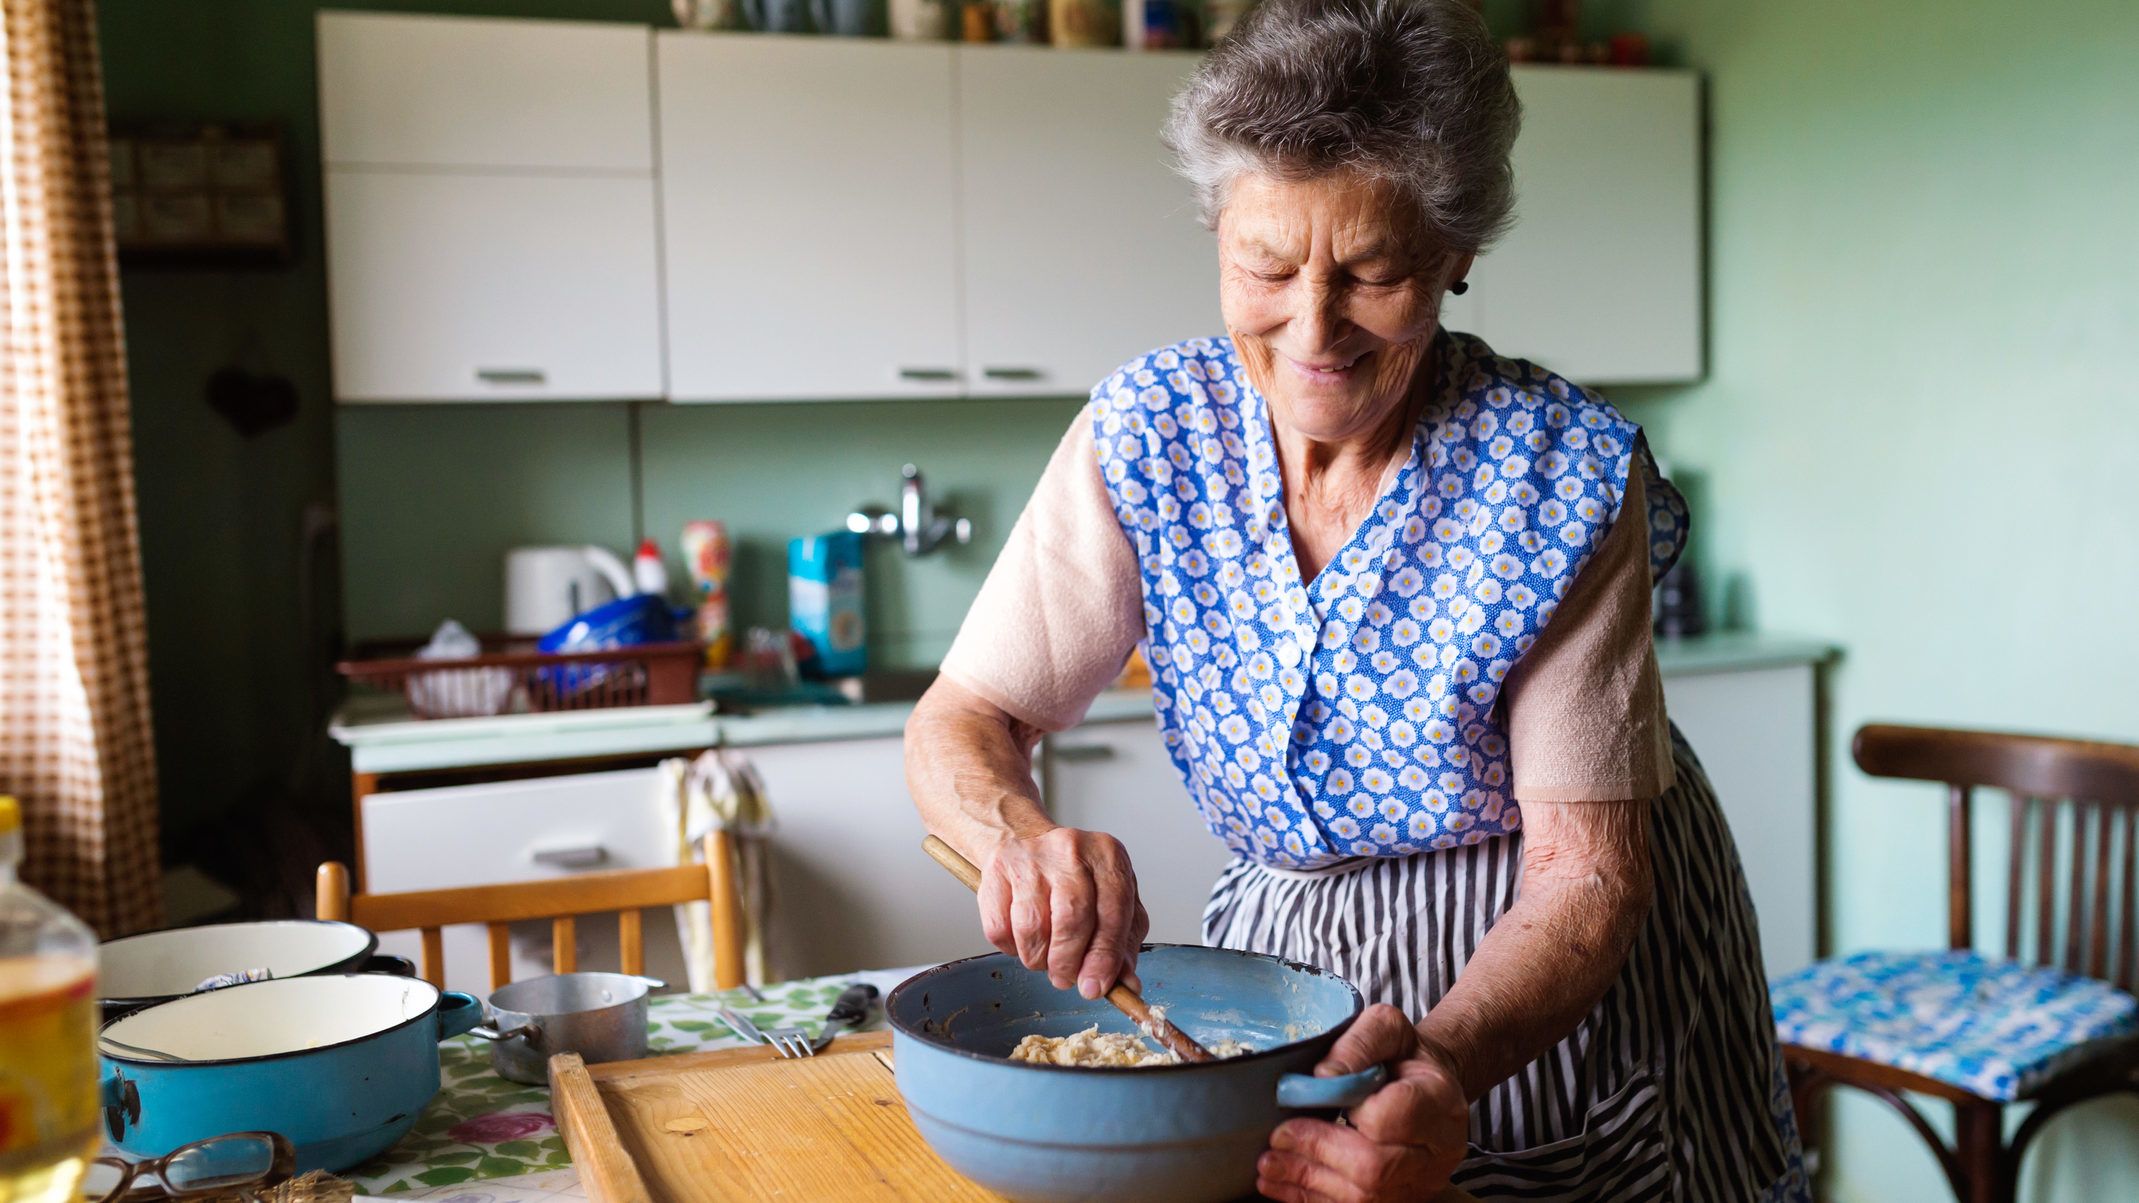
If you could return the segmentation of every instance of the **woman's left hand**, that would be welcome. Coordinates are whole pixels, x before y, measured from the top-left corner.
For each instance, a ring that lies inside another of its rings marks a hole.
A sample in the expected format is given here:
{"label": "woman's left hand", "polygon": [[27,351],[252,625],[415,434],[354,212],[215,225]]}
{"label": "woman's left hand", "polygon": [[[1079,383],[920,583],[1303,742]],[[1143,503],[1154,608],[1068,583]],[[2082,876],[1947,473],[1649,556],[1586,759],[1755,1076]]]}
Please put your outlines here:
{"label": "woman's left hand", "polygon": [[1453,1068],[1421,1043],[1416,1027],[1397,1008],[1377,1003],[1363,1012],[1315,1071],[1322,1076],[1355,1072],[1376,1064],[1390,1065],[1391,1081],[1348,1114],[1349,1126],[1308,1118],[1288,1119],[1273,1132],[1269,1148],[1259,1160],[1257,1190],[1280,1203],[1372,1203],[1423,1200],[1444,1188],[1467,1148],[1468,1104]]}

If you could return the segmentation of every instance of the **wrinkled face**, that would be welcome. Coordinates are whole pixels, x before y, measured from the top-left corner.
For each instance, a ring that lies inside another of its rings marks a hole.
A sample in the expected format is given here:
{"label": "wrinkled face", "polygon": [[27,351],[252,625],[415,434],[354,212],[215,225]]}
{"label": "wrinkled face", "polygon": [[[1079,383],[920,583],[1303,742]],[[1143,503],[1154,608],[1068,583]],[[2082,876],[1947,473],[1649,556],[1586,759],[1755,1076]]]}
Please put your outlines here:
{"label": "wrinkled face", "polygon": [[1218,223],[1222,312],[1250,380],[1265,397],[1279,427],[1316,442],[1337,442],[1371,436],[1404,401],[1436,329],[1441,293],[1469,267],[1470,257],[1445,255],[1387,183],[1341,173],[1293,181],[1249,172],[1234,181]]}

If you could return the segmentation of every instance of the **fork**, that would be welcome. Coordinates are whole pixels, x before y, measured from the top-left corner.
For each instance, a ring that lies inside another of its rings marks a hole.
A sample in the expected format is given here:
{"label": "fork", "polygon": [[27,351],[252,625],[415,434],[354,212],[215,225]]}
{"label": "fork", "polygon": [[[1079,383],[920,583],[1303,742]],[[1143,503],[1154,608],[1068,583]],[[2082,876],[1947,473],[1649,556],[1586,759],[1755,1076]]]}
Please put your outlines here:
{"label": "fork", "polygon": [[729,1008],[721,1007],[716,1010],[726,1024],[744,1038],[758,1043],[771,1045],[782,1058],[801,1058],[815,1055],[815,1050],[809,1037],[800,1027],[792,1026],[761,1030],[751,1020]]}

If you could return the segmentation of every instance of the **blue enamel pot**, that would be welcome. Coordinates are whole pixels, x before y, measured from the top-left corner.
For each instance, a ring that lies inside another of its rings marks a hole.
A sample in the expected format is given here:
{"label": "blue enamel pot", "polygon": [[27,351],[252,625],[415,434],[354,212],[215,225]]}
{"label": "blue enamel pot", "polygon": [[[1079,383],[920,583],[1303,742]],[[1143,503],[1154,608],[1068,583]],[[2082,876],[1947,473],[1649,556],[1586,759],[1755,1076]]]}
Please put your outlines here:
{"label": "blue enamel pot", "polygon": [[1086,1001],[1000,953],[945,964],[916,975],[894,990],[885,1006],[894,1035],[895,1079],[916,1126],[935,1152],[960,1174],[1011,1199],[1033,1203],[1217,1203],[1253,1194],[1256,1161],[1275,1126],[1290,1114],[1356,1106],[1387,1080],[1381,1066],[1343,1077],[1315,1078],[1309,1074],[1364,1007],[1353,985],[1313,966],[1238,951],[1181,945],[1146,945],[1136,964],[1145,997],[1165,1006],[1167,1018],[1204,1045],[1231,1038],[1255,1051],[1216,1062],[1135,1068],[1075,1068],[1012,1062],[1007,1055],[1025,1035],[1065,1036],[1097,1024],[1102,1031],[1134,1032],[1134,1026],[1103,999]]}
{"label": "blue enamel pot", "polygon": [[409,1130],[440,1087],[439,1041],[472,1029],[482,1018],[482,1003],[468,994],[446,993],[420,979],[375,974],[305,976],[243,984],[150,1006],[107,1025],[100,1036],[105,1133],[121,1151],[136,1158],[157,1157],[184,1143],[234,1131],[265,1130],[284,1134],[296,1147],[298,1170],[344,1171],[387,1149]]}

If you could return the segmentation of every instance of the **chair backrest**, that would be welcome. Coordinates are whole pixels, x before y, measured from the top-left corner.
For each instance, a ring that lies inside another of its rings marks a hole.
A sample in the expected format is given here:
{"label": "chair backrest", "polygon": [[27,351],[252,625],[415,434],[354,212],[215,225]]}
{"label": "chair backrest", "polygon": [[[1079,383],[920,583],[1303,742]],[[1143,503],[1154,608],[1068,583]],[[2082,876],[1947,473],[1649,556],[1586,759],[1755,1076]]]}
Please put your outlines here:
{"label": "chair backrest", "polygon": [[352,894],[347,869],[335,861],[321,864],[316,877],[317,917],[344,920],[375,931],[420,930],[422,938],[422,976],[436,986],[444,987],[442,927],[478,923],[487,926],[492,989],[511,981],[510,926],[513,922],[546,919],[552,922],[554,971],[571,973],[576,967],[576,919],[584,915],[616,913],[622,973],[644,972],[643,908],[708,901],[713,929],[715,989],[727,989],[742,984],[742,913],[729,835],[715,830],[702,841],[703,864],[592,873],[536,881],[397,893]]}
{"label": "chair backrest", "polygon": [[1957,949],[1973,947],[1971,876],[1971,799],[1975,788],[2001,789],[2009,795],[2010,859],[2006,877],[2005,955],[2109,981],[2130,992],[2139,980],[2139,817],[2139,746],[2032,735],[1871,724],[1857,732],[1852,749],[1857,763],[1869,775],[1945,783],[1949,810],[1949,945]]}

